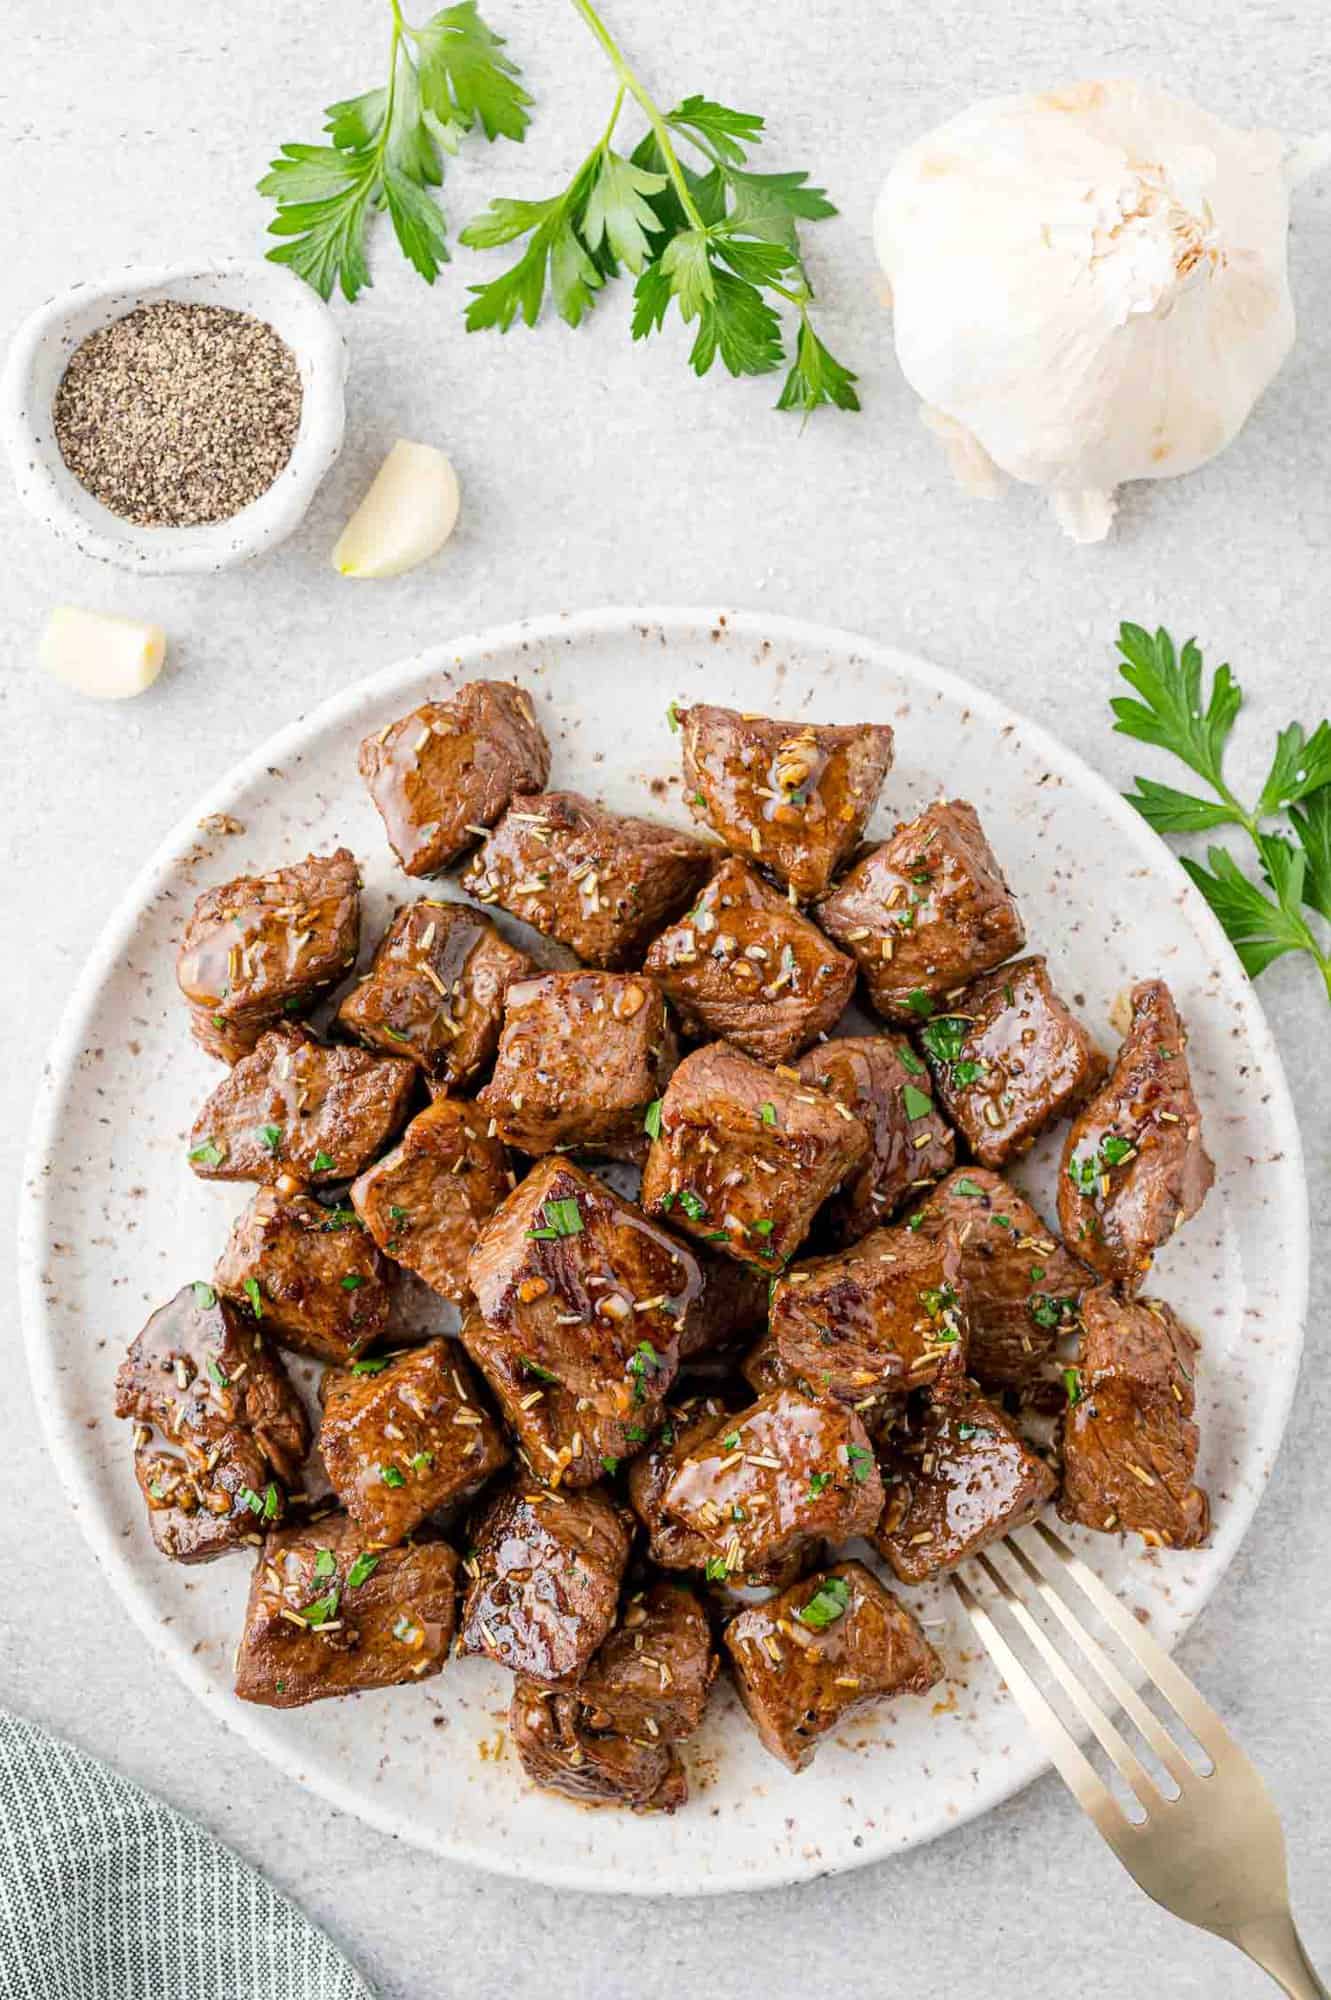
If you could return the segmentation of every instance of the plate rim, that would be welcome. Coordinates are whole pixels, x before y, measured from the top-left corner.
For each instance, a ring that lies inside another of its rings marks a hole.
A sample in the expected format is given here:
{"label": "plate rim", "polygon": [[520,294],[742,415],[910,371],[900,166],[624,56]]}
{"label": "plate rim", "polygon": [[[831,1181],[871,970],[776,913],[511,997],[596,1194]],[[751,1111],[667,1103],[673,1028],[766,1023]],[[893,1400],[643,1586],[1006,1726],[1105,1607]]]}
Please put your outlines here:
{"label": "plate rim", "polygon": [[[112,909],[76,977],[43,1060],[21,1170],[18,1224],[18,1291],[25,1358],[42,1434],[83,1537],[105,1579],[153,1651],[222,1724],[286,1777],[366,1824],[431,1854],[506,1877],[590,1894],[583,1870],[423,1829],[263,1732],[259,1715],[223,1713],[208,1673],[160,1622],[96,1503],[95,1488],[64,1441],[57,1413],[57,1376],[41,1281],[48,1235],[49,1164],[58,1138],[57,1106],[80,1050],[101,985],[157,887],[197,838],[199,820],[224,808],[235,792],[365,702],[442,665],[456,667],[505,650],[537,648],[644,627],[704,638],[720,626],[733,638],[854,653],[972,708],[1000,728],[1014,723],[1029,746],[1095,797],[1114,827],[1156,868],[1164,867],[1219,958],[1232,949],[1223,929],[1172,851],[1101,774],[1037,720],[992,692],[910,650],[821,621],[759,611],[685,605],[607,605],[541,614],[462,634],[396,659],[343,687],[271,734],[221,774],[159,840]],[[1270,1078],[1269,1108],[1296,1200],[1285,1214],[1293,1242],[1284,1284],[1291,1303],[1290,1366],[1254,1443],[1269,1456],[1268,1476],[1242,1520],[1231,1510],[1212,1546],[1220,1559],[1169,1648],[1179,1645],[1227,1573],[1262,1501],[1287,1430],[1304,1344],[1311,1257],[1309,1198],[1301,1134],[1280,1052],[1253,983],[1245,978],[1234,990],[1242,996],[1245,1033]],[[933,1840],[1003,1805],[1051,1767],[1028,1738],[997,1779],[931,1832],[852,1850],[829,1864],[779,1856],[759,1874],[714,1867],[703,1883],[683,1885],[656,1872],[646,1881],[621,1877],[597,1882],[594,1892],[651,1898],[757,1892],[849,1872]]]}

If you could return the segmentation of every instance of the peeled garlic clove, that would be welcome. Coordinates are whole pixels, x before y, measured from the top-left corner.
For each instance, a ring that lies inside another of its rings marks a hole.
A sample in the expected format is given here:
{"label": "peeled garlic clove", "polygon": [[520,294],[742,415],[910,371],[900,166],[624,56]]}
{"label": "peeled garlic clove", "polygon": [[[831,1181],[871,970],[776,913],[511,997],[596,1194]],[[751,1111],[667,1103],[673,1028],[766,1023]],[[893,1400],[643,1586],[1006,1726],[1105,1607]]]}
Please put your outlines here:
{"label": "peeled garlic clove", "polygon": [[362,578],[385,578],[402,574],[435,554],[452,533],[460,510],[460,487],[450,460],[435,447],[400,439],[394,443],[360,505],[346,525],[333,552],[333,566],[344,575]]}
{"label": "peeled garlic clove", "polygon": [[162,627],[121,616],[92,612],[61,605],[51,612],[39,646],[39,663],[48,673],[81,693],[101,700],[123,700],[141,694],[156,681],[164,662],[166,641]]}

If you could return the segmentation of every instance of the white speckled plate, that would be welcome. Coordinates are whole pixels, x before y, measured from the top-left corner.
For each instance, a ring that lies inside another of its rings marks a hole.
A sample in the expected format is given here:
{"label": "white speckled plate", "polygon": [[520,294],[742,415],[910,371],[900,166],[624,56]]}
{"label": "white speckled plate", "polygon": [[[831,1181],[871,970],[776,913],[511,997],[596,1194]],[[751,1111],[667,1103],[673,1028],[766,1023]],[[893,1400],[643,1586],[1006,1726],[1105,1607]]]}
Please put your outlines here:
{"label": "white speckled plate", "polygon": [[[1050,952],[1059,985],[1112,1047],[1107,1010],[1125,981],[1156,972],[1168,977],[1191,1027],[1193,1065],[1219,1178],[1202,1214],[1160,1256],[1155,1288],[1182,1308],[1202,1337],[1200,1475],[1213,1494],[1214,1536],[1205,1551],[1147,1556],[1108,1537],[1080,1537],[1096,1566],[1168,1642],[1177,1639],[1216,1584],[1251,1519],[1279,1446],[1297,1370],[1307,1271],[1306,1205],[1298,1137],[1280,1064],[1255,997],[1209,912],[1161,844],[1112,790],[1039,728],[948,673],[853,636],[755,615],[610,611],[508,627],[390,667],[272,739],[217,785],[161,848],[109,922],[82,976],[50,1056],[34,1131],[21,1229],[26,1345],[52,1452],[91,1546],[137,1623],[208,1708],[297,1780],[349,1812],[438,1852],[506,1872],[587,1890],[686,1893],[756,1888],[854,1866],[933,1836],[1003,1800],[1042,1768],[1011,1704],[944,1591],[910,1592],[952,1676],[933,1699],[894,1702],[846,1730],[796,1779],[765,1754],[724,1687],[689,1758],[694,1798],[674,1819],[587,1812],[531,1790],[505,1741],[506,1676],[483,1661],[455,1661],[432,1682],[279,1714],[240,1705],[230,1694],[230,1660],[241,1623],[249,1565],[238,1558],[190,1571],[154,1554],[131,1473],[128,1429],[109,1414],[118,1358],[152,1308],[212,1265],[245,1190],[200,1184],[185,1165],[184,1140],[196,1107],[221,1073],[190,1041],[172,973],[178,929],[197,892],[238,874],[347,843],[365,865],[368,948],[393,900],[408,895],[356,773],[357,741],[421,699],[477,675],[511,677],[532,689],[554,743],[554,783],[681,820],[677,747],[664,719],[670,698],[711,699],[786,716],[892,722],[898,749],[877,825],[915,809],[942,788],[973,800],[1021,903],[1033,946]],[[1048,1208],[1053,1176],[1048,1145],[1017,1176]],[[223,810],[244,824],[238,836],[201,833],[199,820]],[[136,1681],[123,1698],[150,1704],[153,1689]]]}

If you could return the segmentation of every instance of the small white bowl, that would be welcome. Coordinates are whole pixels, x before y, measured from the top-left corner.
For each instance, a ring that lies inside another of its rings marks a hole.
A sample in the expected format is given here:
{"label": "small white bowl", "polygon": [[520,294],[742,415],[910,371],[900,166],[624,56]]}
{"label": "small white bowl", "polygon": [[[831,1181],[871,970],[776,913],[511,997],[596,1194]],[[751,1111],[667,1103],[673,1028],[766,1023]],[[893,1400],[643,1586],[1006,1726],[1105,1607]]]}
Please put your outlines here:
{"label": "small white bowl", "polygon": [[[0,431],[23,505],[44,524],[94,558],[149,574],[221,570],[275,546],[294,530],[341,448],[345,419],[344,386],[347,370],[346,347],[325,301],[288,269],[263,260],[227,260],[200,266],[129,267],[100,281],[80,284],[43,305],[20,326],[11,343],[0,385]],[[290,459],[270,488],[227,520],[188,528],[144,527],[118,517],[85,489],[64,464],[54,433],[51,405],[72,353],[90,334],[144,304],[166,300],[223,306],[249,313],[269,323],[293,351],[303,387],[302,417]]]}

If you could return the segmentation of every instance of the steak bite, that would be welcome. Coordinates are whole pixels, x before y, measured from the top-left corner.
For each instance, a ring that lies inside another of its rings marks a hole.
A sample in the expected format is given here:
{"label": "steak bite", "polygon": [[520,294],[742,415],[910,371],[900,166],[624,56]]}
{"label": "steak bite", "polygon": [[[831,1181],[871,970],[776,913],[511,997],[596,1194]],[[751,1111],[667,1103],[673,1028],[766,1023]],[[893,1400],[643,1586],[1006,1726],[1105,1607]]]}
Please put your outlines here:
{"label": "steak bite", "polygon": [[316,1700],[423,1679],[438,1673],[446,1663],[455,1625],[459,1558],[445,1541],[426,1537],[397,1548],[368,1551],[362,1531],[344,1515],[331,1515],[307,1526],[288,1526],[269,1534],[257,1559],[236,1663],[235,1692],[241,1700],[278,1708],[297,1707]]}
{"label": "steak bite", "polygon": [[778,1270],[801,1244],[819,1207],[869,1154],[869,1134],[844,1105],[806,1087],[794,1071],[768,1069],[720,1042],[693,1053],[675,1071],[661,1106],[659,1134],[653,1141],[643,1175],[641,1198],[645,1210],[706,1241],[718,1241],[731,1256],[764,1269]]}
{"label": "steak bite", "polygon": [[116,1377],[115,1414],[134,1421],[135,1472],[147,1505],[154,1542],[163,1555],[182,1562],[205,1561],[258,1538],[260,1528],[283,1517],[287,1492],[297,1487],[309,1445],[309,1428],[303,1407],[282,1366],[258,1330],[204,1282],[187,1285],[152,1316],[130,1347]]}
{"label": "steak bite", "polygon": [[577,971],[551,973],[515,982],[508,989],[495,1071],[477,1100],[503,1140],[532,1156],[575,1146],[626,1157],[642,1156],[646,1148],[644,1120],[649,1107],[661,1094],[678,1060],[677,1045],[659,985],[640,974]]}
{"label": "steak bite", "polygon": [[463,1613],[461,1651],[486,1654],[499,1664],[549,1686],[573,1686],[613,1627],[630,1544],[630,1517],[601,1491],[531,1494],[510,1486],[493,1500],[476,1528]]}
{"label": "steak bite", "polygon": [[466,1091],[492,1060],[497,1046],[505,992],[511,982],[532,970],[532,960],[502,937],[489,918],[464,903],[423,899],[398,910],[379,944],[369,971],[343,1000],[336,1015],[339,1028],[367,1045],[417,1062],[431,1082],[459,1093]]}
{"label": "steak bite", "polygon": [[646,819],[612,813],[575,793],[552,793],[526,800],[509,810],[468,866],[461,885],[482,904],[495,904],[570,948],[586,964],[613,970],[638,964],[654,934],[687,903],[709,870],[715,851],[694,836]]}
{"label": "steak bite", "polygon": [[851,1243],[888,1220],[907,1198],[949,1170],[956,1154],[953,1133],[934,1105],[928,1071],[905,1038],[886,1035],[831,1040],[810,1050],[796,1066],[802,1079],[825,1091],[854,1114],[870,1136],[870,1154],[828,1206],[827,1218],[841,1243]]}
{"label": "steak bite", "polygon": [[649,1555],[654,1563],[668,1570],[703,1569],[709,1559],[710,1545],[704,1537],[665,1516],[664,1496],[688,1453],[732,1424],[723,1400],[714,1396],[690,1398],[666,1408],[663,1421],[629,1467],[627,1485],[631,1507],[647,1531]]}
{"label": "steak bite", "polygon": [[1193,1420],[1197,1341],[1166,1304],[1157,1300],[1122,1300],[1106,1285],[1089,1291],[1083,1301],[1084,1334],[1075,1391],[1062,1423],[1063,1486],[1058,1508],[1064,1519],[1107,1532],[1138,1532],[1150,1546],[1183,1548],[1202,1545],[1210,1532],[1208,1494],[1193,1483],[1200,1434]]}
{"label": "steak bite", "polygon": [[959,1250],[945,1233],[933,1239],[904,1227],[879,1229],[845,1252],[792,1265],[774,1284],[769,1325],[782,1361],[794,1374],[847,1403],[869,1403],[883,1395],[898,1396],[960,1370],[966,1363],[965,1297]]}
{"label": "steak bite", "polygon": [[995,1173],[976,1167],[958,1169],[943,1181],[910,1214],[907,1226],[923,1237],[951,1236],[960,1253],[960,1276],[966,1302],[968,1372],[985,1386],[1030,1392],[1042,1382],[1057,1381],[1060,1400],[1063,1392],[1054,1362],[1059,1336],[1075,1327],[1087,1276],[1022,1195]]}
{"label": "steak bite", "polygon": [[943,1677],[943,1665],[908,1609],[859,1562],[845,1562],[812,1579],[799,1582],[769,1602],[742,1610],[722,1635],[741,1699],[766,1749],[796,1773],[811,1763],[821,1738],[879,1700],[903,1693],[923,1694]]}
{"label": "steak bite", "polygon": [[1063,1237],[1076,1256],[1107,1280],[1117,1280],[1134,1291],[1145,1278],[1155,1249],[1200,1208],[1214,1180],[1214,1167],[1202,1144],[1200,1111],[1193,1092],[1186,1053],[1187,1036],[1167,985],[1157,979],[1134,986],[1131,993],[1131,1022],[1108,1080],[1084,1108],[1067,1136],[1060,1175],[1058,1206]]}
{"label": "steak bite", "polygon": [[955,997],[955,1013],[935,1015],[918,1036],[930,1063],[939,1099],[978,1162],[996,1168],[1028,1149],[1044,1126],[1067,1115],[1098,1086],[1108,1064],[1087,1031],[1052,989],[1044,957],[1031,955],[984,976]]}
{"label": "steak bite", "polygon": [[706,1613],[690,1589],[660,1578],[629,1596],[620,1622],[596,1654],[577,1686],[590,1728],[630,1737],[673,1742],[692,1736],[701,1723],[708,1693],[718,1666]]}
{"label": "steak bite", "polygon": [[459,1337],[482,1374],[517,1442],[518,1456],[534,1480],[553,1489],[578,1489],[596,1484],[645,1443],[648,1432],[641,1413],[616,1416],[597,1410],[587,1399],[567,1390],[553,1375],[521,1356],[507,1331],[490,1329],[477,1312],[465,1317]]}
{"label": "steak bite", "polygon": [[500,1429],[479,1398],[476,1383],[456,1341],[440,1338],[401,1354],[371,1371],[330,1370],[324,1379],[319,1446],[333,1489],[360,1533],[375,1547],[394,1545],[412,1534],[429,1513],[471,1499],[511,1456]]}
{"label": "steak bite", "polygon": [[882,1511],[882,1487],[867,1436],[856,1414],[833,1403],[818,1403],[791,1389],[777,1390],[734,1419],[721,1421],[712,1435],[693,1441],[680,1459],[661,1500],[665,1515],[699,1537],[708,1550],[706,1572],[722,1576],[769,1568],[814,1540],[840,1543],[871,1529]]}
{"label": "steak bite", "polygon": [[713,1252],[699,1242],[692,1246],[703,1276],[702,1295],[689,1312],[680,1330],[679,1351],[681,1363],[730,1345],[750,1339],[766,1326],[770,1280],[762,1270]]}
{"label": "steak bite", "polygon": [[383,1336],[391,1302],[390,1271],[350,1208],[327,1208],[309,1195],[263,1186],[239,1216],[212,1276],[218,1292],[250,1311],[281,1344],[332,1362],[345,1362]]}
{"label": "steak bite", "polygon": [[853,961],[831,948],[825,936],[744,862],[728,858],[721,863],[690,911],[652,943],[644,968],[659,980],[678,1012],[686,1033],[698,1039],[722,1038],[762,1062],[786,1062],[834,1025],[852,998],[857,973]]}
{"label": "steak bite", "polygon": [[594,1730],[578,1697],[553,1690],[525,1677],[517,1678],[509,1712],[509,1730],[526,1776],[544,1789],[556,1792],[583,1806],[621,1806],[638,1812],[657,1811],[672,1813],[688,1801],[687,1777],[673,1744]]}
{"label": "steak bite", "polygon": [[545,1157],[488,1222],[470,1253],[467,1275],[482,1316],[491,1328],[506,1335],[514,1352],[607,1415],[624,1417],[637,1412],[648,1423],[677,1371],[680,1329],[702,1291],[702,1273],[689,1249],[652,1224],[632,1204],[561,1157]]}
{"label": "steak bite", "polygon": [[272,1183],[286,1176],[317,1185],[343,1181],[358,1173],[385,1148],[407,1118],[418,1074],[411,1063],[354,1049],[321,1045],[305,1028],[289,1025],[269,1030],[210,1095],[193,1124],[188,1161],[202,1179]]}
{"label": "steak bite", "polygon": [[883,1515],[870,1540],[904,1583],[922,1583],[1034,1519],[1056,1492],[1058,1482],[1044,1459],[1030,1449],[1005,1417],[973,1384],[963,1381],[928,1395],[922,1413],[890,1435],[880,1449],[879,1464],[887,1496]]}
{"label": "steak bite", "polygon": [[815,908],[819,925],[856,957],[874,1007],[890,1021],[911,1022],[951,989],[968,983],[1021,950],[1026,938],[1019,912],[972,807],[967,801],[935,802],[910,822],[899,824],[887,840],[867,853]]}
{"label": "steak bite", "polygon": [[390,845],[407,876],[435,876],[470,848],[501,816],[516,795],[539,792],[549,776],[550,751],[526,691],[504,682],[469,681],[451,699],[427,702],[360,744],[359,771],[382,818]]}
{"label": "steak bite", "polygon": [[396,1148],[362,1173],[349,1190],[352,1206],[380,1248],[441,1295],[462,1306],[468,1300],[467,1257],[481,1230],[512,1190],[514,1178],[505,1146],[487,1132],[487,1121],[474,1103],[441,1095],[411,1121]]}
{"label": "steak bite", "polygon": [[700,704],[680,712],[686,793],[696,817],[705,821],[735,853],[768,866],[804,899],[820,893],[857,846],[892,761],[894,732],[886,725],[822,725],[781,721]]}
{"label": "steak bite", "polygon": [[328,857],[308,856],[304,861],[263,876],[239,878],[201,894],[186,925],[177,960],[177,982],[190,1008],[191,1033],[208,1053],[232,1063],[250,1051],[267,1028],[287,1017],[307,1013],[354,965],[359,945],[360,887],[356,858],[345,848]]}

